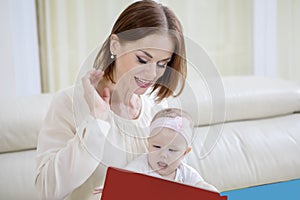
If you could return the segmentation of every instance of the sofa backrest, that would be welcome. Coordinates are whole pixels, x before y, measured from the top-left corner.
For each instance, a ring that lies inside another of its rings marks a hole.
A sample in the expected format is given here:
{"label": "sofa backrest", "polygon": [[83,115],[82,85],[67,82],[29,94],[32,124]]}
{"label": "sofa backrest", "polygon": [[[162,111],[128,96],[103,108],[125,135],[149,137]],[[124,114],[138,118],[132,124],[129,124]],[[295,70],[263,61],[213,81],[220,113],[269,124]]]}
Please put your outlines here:
{"label": "sofa backrest", "polygon": [[[192,116],[197,126],[205,126],[209,124],[213,124],[222,122],[222,116],[225,122],[264,118],[292,113],[296,112],[300,112],[300,86],[296,84],[281,80],[262,77],[247,76],[249,77],[226,77],[222,79],[222,84],[224,95],[218,95],[222,98],[215,101],[224,104],[226,110],[222,111],[213,107],[212,98],[213,91],[209,91],[207,84],[201,80],[187,80],[185,89],[180,97],[169,101],[169,106],[179,106],[189,112]],[[53,94],[42,94],[40,95],[1,99],[0,125],[0,153],[12,151],[16,151],[36,148],[38,133],[53,96]],[[213,115],[220,115],[221,117],[214,118]]]}
{"label": "sofa backrest", "polygon": [[0,116],[0,153],[25,150],[28,149],[32,149],[36,148],[38,134],[45,116],[49,107],[52,98],[52,94],[43,94],[39,95],[18,97],[1,98],[0,103],[1,109]]}
{"label": "sofa backrest", "polygon": [[[215,86],[213,84],[213,79],[210,83],[197,79],[187,80],[185,88],[179,98],[170,98],[168,101],[169,106],[178,107],[182,108],[191,114],[195,122],[196,126],[204,126],[209,124],[213,124],[225,122],[236,121],[265,118],[275,116],[284,115],[296,112],[300,112],[300,85],[286,81],[271,78],[251,76],[244,76],[240,77],[225,77],[221,80],[223,85]],[[214,91],[210,90],[213,87]]]}

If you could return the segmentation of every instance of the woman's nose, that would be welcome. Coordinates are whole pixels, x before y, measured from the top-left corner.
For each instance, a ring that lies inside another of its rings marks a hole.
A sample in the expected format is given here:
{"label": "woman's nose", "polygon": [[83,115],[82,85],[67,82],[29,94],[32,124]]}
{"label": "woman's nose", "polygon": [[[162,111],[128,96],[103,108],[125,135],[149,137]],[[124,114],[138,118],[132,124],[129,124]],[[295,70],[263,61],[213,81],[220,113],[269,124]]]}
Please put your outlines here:
{"label": "woman's nose", "polygon": [[150,79],[153,79],[157,76],[156,63],[152,63],[150,64],[146,67],[145,72],[147,73],[147,77]]}

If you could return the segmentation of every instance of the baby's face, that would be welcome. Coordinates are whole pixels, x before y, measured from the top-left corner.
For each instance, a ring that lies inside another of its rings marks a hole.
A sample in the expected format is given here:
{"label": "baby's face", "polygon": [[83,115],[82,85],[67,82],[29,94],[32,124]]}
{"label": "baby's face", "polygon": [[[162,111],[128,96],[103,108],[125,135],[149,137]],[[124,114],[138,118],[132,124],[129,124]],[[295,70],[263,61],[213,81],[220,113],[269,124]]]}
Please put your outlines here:
{"label": "baby's face", "polygon": [[183,136],[175,131],[168,128],[155,128],[148,140],[149,148],[148,161],[152,169],[162,176],[168,176],[172,175],[180,164],[184,156],[187,149],[187,144]]}

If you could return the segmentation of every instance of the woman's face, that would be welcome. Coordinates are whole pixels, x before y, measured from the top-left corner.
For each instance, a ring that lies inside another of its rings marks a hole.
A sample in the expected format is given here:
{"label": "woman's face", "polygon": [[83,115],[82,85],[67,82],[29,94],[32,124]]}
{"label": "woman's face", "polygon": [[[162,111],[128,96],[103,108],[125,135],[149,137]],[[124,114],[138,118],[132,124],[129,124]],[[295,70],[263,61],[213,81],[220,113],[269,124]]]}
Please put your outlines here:
{"label": "woman's face", "polygon": [[111,51],[117,55],[114,75],[116,83],[121,85],[122,88],[126,87],[128,91],[132,92],[136,94],[144,94],[149,87],[155,83],[157,79],[163,75],[166,69],[168,63],[171,59],[174,50],[174,46],[173,42],[169,36],[165,35],[161,35],[153,34],[136,41],[123,43],[119,43],[119,41],[111,41],[111,45],[116,48]]}

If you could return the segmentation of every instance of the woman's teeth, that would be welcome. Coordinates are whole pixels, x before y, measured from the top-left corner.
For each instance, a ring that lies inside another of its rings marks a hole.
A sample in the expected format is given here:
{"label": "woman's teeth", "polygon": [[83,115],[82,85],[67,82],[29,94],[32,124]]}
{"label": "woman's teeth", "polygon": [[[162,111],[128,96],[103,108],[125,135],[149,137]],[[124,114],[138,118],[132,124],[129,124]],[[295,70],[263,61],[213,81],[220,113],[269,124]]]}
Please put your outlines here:
{"label": "woman's teeth", "polygon": [[134,77],[137,82],[138,83],[140,87],[147,87],[151,85],[151,81],[147,80],[144,80],[137,77]]}
{"label": "woman's teeth", "polygon": [[137,77],[135,77],[135,79],[143,84],[147,84],[151,82],[149,81],[148,81],[141,79]]}

